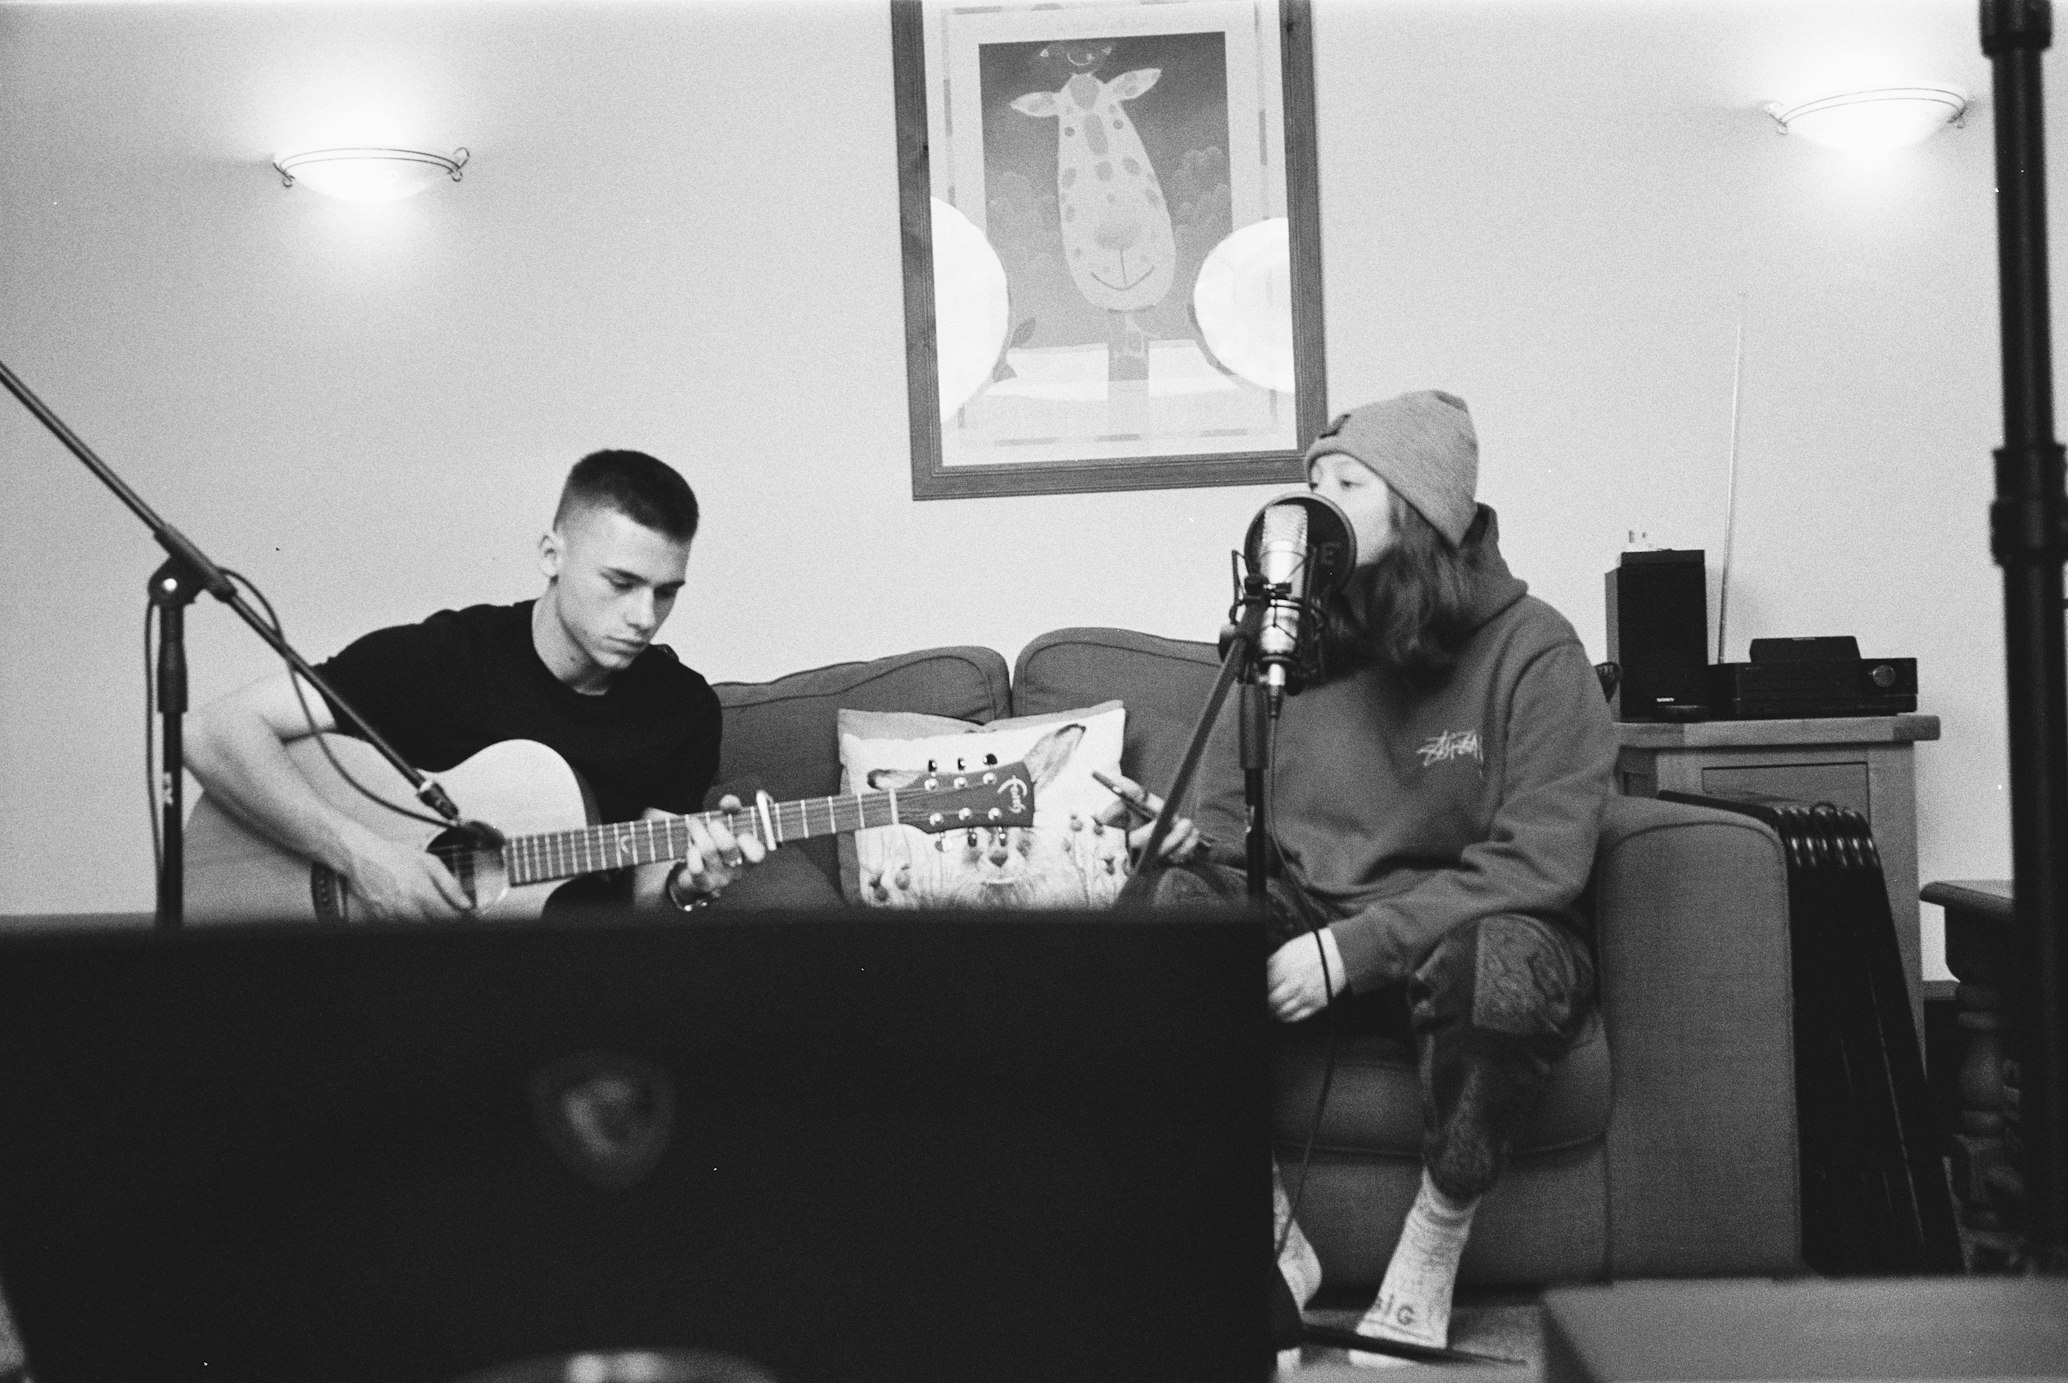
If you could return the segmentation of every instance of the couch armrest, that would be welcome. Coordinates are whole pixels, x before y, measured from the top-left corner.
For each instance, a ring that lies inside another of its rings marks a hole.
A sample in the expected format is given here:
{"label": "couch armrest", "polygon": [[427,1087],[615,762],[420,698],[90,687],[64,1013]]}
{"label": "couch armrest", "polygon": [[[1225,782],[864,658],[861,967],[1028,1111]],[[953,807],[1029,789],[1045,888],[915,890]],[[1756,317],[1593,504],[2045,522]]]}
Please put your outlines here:
{"label": "couch armrest", "polygon": [[1594,880],[1601,996],[1616,1089],[1609,1130],[1610,1275],[1615,1277],[1784,1273],[1799,1267],[1799,1197],[1786,866],[1777,835],[1748,816],[1647,798],[1613,797],[1605,814]]}

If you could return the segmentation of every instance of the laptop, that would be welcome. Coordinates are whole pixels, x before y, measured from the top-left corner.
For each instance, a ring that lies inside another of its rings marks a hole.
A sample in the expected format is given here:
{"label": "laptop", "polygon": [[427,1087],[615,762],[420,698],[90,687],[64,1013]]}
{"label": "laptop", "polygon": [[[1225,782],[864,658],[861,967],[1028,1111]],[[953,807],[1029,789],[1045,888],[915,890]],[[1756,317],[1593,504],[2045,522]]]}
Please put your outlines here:
{"label": "laptop", "polygon": [[593,916],[526,924],[336,929],[266,924],[178,933],[39,932],[0,937],[0,1280],[37,1383],[442,1383],[577,1354],[566,1378],[619,1376],[595,1362],[689,1351],[742,1360],[785,1383],[861,1380],[1261,1380],[1268,1377],[1269,1174],[1260,939],[1253,923],[1224,914],[843,912],[752,915],[692,923]]}

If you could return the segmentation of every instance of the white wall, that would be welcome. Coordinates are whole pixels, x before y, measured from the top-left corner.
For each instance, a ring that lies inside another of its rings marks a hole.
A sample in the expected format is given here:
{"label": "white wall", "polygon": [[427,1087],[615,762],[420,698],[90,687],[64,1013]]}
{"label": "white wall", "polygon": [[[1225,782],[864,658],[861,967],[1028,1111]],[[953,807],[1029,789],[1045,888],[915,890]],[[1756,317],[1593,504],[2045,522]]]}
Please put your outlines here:
{"label": "white wall", "polygon": [[[0,355],[163,513],[271,593],[300,648],[321,657],[366,627],[535,590],[532,543],[567,463],[598,445],[643,447],[682,466],[707,506],[688,598],[665,636],[712,679],[755,679],[830,661],[961,641],[1013,652],[1043,629],[1098,622],[1208,639],[1224,612],[1228,551],[1268,488],[913,503],[910,494],[887,6],[872,2],[531,3],[0,5]],[[1631,529],[1721,558],[1737,322],[1745,333],[1727,657],[1762,635],[1854,633],[1869,654],[1913,656],[1945,738],[1918,750],[1922,878],[1997,876],[2008,871],[1999,579],[1986,551],[1991,448],[1999,443],[1990,113],[1874,168],[1775,135],[1759,105],[1839,77],[1989,85],[1969,0],[1610,3],[1316,0],[1318,123],[1330,401],[1335,408],[1430,384],[1471,401],[1512,564],[1602,649],[1602,579]],[[142,587],[158,553],[118,503],[10,401],[0,412],[8,502],[0,508],[0,912],[146,909],[152,896],[143,753]],[[389,139],[473,150],[464,182],[371,211],[281,188],[265,161],[281,148]],[[190,621],[197,700],[268,670],[262,646],[209,601]]]}

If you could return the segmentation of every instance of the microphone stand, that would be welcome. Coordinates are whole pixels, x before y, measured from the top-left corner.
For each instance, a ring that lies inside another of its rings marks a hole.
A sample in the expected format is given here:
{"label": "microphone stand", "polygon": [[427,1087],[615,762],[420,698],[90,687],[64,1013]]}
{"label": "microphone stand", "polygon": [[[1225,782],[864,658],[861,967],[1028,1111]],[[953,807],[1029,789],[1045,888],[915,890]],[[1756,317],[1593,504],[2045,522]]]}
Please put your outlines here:
{"label": "microphone stand", "polygon": [[1261,693],[1253,673],[1243,676],[1240,709],[1240,747],[1245,789],[1247,897],[1260,908],[1266,903],[1269,867],[1268,776],[1270,765],[1270,711],[1275,708],[1275,698]]}
{"label": "microphone stand", "polygon": [[1284,596],[1252,571],[1243,577],[1240,589],[1240,618],[1222,633],[1222,667],[1194,728],[1141,857],[1148,869],[1153,867],[1176,819],[1177,805],[1188,791],[1227,694],[1238,677],[1242,684],[1238,721],[1246,806],[1245,837],[1247,898],[1261,912],[1267,898],[1270,862],[1267,780],[1270,767],[1269,721],[1275,718],[1279,703],[1278,689],[1262,690],[1257,685],[1257,654],[1263,626],[1274,595]]}
{"label": "microphone stand", "polygon": [[2041,56],[2052,40],[2049,0],[1982,0],[1981,45],[1993,68],[2003,397],[2005,445],[1995,452],[1997,496],[1991,512],[1992,554],[2003,571],[2011,780],[2014,921],[2024,949],[2020,971],[2023,1185],[2031,1266],[2042,1272],[2068,1272],[2068,1014],[2068,856],[2060,844],[2068,818],[2068,691],[2064,691],[2063,562],[2068,556],[2068,516],[2063,507],[2064,453],[2054,434],[2046,243]]}
{"label": "microphone stand", "polygon": [[184,892],[183,717],[188,705],[183,613],[204,590],[232,608],[300,677],[315,687],[411,784],[419,800],[450,822],[460,824],[460,813],[445,792],[406,762],[286,641],[244,598],[229,577],[181,532],[163,519],[0,361],[0,383],[136,515],[170,556],[152,575],[146,588],[158,621],[159,649],[155,673],[155,693],[162,719],[162,753],[157,784],[161,816],[161,849],[157,875],[155,924],[165,930],[182,925]]}
{"label": "microphone stand", "polygon": [[1144,869],[1135,876],[1142,879],[1154,866],[1176,819],[1177,808],[1190,786],[1227,694],[1239,676],[1244,680],[1242,748],[1248,816],[1246,837],[1249,899],[1260,907],[1266,895],[1268,838],[1265,828],[1262,790],[1268,741],[1257,712],[1262,700],[1256,696],[1253,677],[1255,653],[1269,604],[1268,588],[1254,572],[1243,579],[1240,619],[1223,634],[1223,656],[1220,671],[1195,726],[1141,856]]}

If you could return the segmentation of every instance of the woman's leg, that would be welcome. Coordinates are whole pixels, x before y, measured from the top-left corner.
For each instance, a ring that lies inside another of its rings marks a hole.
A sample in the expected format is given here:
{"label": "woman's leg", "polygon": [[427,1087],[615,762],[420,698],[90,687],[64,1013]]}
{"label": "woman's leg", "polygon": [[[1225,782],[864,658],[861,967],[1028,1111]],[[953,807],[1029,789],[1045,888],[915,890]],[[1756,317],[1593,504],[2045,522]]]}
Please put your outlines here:
{"label": "woman's leg", "polygon": [[1410,981],[1409,996],[1423,1100],[1424,1160],[1436,1187],[1455,1200],[1476,1199],[1496,1182],[1523,1120],[1530,1114],[1554,1063],[1572,1046],[1591,1012],[1594,999],[1594,964],[1585,943],[1569,930],[1529,916],[1495,916],[1460,928],[1442,940]]}
{"label": "woman's leg", "polygon": [[[1444,938],[1414,975],[1406,991],[1422,1092],[1424,1175],[1378,1297],[1360,1324],[1359,1331],[1428,1344],[1447,1343],[1450,1306],[1457,1270],[1479,1198],[1497,1182],[1521,1125],[1534,1107],[1554,1062],[1571,1047],[1592,1008],[1595,967],[1583,941],[1562,927],[1524,916],[1497,916],[1461,927]],[[1358,1354],[1355,1363],[1393,1362],[1386,1357]]]}
{"label": "woman's leg", "polygon": [[[1144,882],[1146,899],[1152,906],[1244,906],[1249,903],[1246,868],[1199,859],[1184,865],[1166,867]],[[1294,1303],[1303,1308],[1321,1287],[1321,1263],[1299,1226],[1274,1162],[1273,1169],[1273,1238],[1278,1266]],[[1325,924],[1328,918],[1319,905],[1281,878],[1270,880],[1266,904],[1269,932],[1274,942]],[[1295,1346],[1280,1352],[1280,1369],[1297,1367],[1300,1350]]]}

